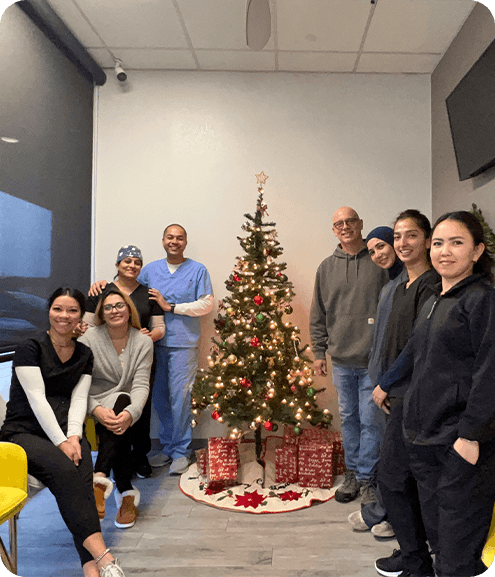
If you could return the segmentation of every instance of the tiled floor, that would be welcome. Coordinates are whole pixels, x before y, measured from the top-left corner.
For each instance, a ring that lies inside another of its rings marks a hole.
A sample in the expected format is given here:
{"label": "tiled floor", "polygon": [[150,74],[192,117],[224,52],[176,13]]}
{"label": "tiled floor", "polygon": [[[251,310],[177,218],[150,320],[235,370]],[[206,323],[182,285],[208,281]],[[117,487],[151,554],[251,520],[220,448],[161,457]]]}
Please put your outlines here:
{"label": "tiled floor", "polygon": [[[142,495],[139,520],[132,529],[120,530],[113,525],[116,507],[112,496],[107,502],[107,516],[101,527],[106,543],[121,560],[127,577],[138,575],[158,577],[255,577],[259,576],[284,577],[375,577],[374,561],[377,557],[388,556],[397,545],[396,541],[377,542],[370,533],[352,533],[346,517],[360,506],[358,502],[342,505],[333,500],[310,508],[290,513],[263,515],[227,512],[199,504],[182,494],[178,486],[178,477],[169,477],[167,467],[155,470],[152,479],[137,479],[135,483]],[[19,518],[19,574],[23,577],[81,577],[82,573],[72,541],[50,493],[45,489],[26,505]],[[5,541],[8,529],[5,523],[0,528],[0,534]]]}

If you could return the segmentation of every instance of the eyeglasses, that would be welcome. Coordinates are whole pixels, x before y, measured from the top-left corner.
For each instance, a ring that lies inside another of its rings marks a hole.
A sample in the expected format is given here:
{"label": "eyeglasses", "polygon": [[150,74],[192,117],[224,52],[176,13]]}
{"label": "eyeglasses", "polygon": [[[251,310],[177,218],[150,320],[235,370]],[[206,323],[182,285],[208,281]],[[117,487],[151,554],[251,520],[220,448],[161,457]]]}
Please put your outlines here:
{"label": "eyeglasses", "polygon": [[359,222],[358,218],[352,217],[354,218],[349,218],[344,220],[338,221],[333,224],[333,228],[337,229],[338,230],[342,230],[346,224],[349,227],[353,227]]}
{"label": "eyeglasses", "polygon": [[118,302],[114,304],[107,304],[103,306],[103,310],[106,312],[111,312],[114,308],[117,310],[121,310],[125,308],[126,304],[125,302]]}

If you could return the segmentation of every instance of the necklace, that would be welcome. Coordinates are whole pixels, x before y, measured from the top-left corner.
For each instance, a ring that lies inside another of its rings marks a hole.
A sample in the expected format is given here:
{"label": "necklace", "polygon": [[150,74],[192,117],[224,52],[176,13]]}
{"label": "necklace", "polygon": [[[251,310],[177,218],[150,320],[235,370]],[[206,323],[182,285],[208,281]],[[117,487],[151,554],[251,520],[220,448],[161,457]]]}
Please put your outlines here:
{"label": "necklace", "polygon": [[128,333],[123,337],[117,338],[113,338],[111,339],[117,352],[118,352],[120,348],[120,352],[119,355],[123,353],[126,347],[128,339]]}
{"label": "necklace", "polygon": [[47,331],[48,336],[49,336],[53,346],[55,347],[64,348],[69,348],[74,346],[74,343],[71,338],[71,340],[69,344],[62,344],[56,343],[51,334],[50,331]]}

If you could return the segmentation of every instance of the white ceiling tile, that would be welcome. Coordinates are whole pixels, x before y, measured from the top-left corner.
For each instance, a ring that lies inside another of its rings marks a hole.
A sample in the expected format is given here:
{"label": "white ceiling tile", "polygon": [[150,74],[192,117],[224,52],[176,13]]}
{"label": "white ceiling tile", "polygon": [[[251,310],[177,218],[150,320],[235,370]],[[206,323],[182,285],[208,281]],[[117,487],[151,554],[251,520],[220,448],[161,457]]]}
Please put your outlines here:
{"label": "white ceiling tile", "polygon": [[475,4],[472,0],[379,0],[374,15],[364,47],[364,51],[399,52],[435,52],[444,53],[450,44]]}
{"label": "white ceiling tile", "polygon": [[87,47],[88,46],[99,47],[104,45],[89,23],[83,16],[74,3],[70,0],[48,0],[48,2],[53,9],[82,44]]}
{"label": "white ceiling tile", "polygon": [[[203,49],[246,49],[246,2],[241,0],[177,0],[178,5],[191,41],[194,48]],[[268,49],[273,48],[273,34],[265,48]]]}
{"label": "white ceiling tile", "polygon": [[116,57],[122,60],[124,69],[135,70],[153,69],[168,70],[186,70],[197,69],[197,66],[190,50],[153,49],[122,48],[114,51]]}
{"label": "white ceiling tile", "polygon": [[237,51],[197,50],[195,53],[202,69],[209,70],[249,71],[275,71],[275,56],[274,52]]}
{"label": "white ceiling tile", "polygon": [[278,70],[285,71],[314,72],[352,72],[357,57],[357,53],[330,53],[326,52],[312,53],[298,51],[300,52],[279,52],[278,59]]}
{"label": "white ceiling tile", "polygon": [[277,4],[277,19],[278,49],[285,50],[334,51],[358,51],[371,7],[370,0],[280,0]]}
{"label": "white ceiling tile", "polygon": [[171,0],[74,0],[93,25],[108,46],[112,47],[173,48],[187,48],[188,46],[178,15]]}
{"label": "white ceiling tile", "polygon": [[360,58],[357,69],[357,73],[402,73],[431,74],[440,60],[441,55],[421,54],[394,54],[372,53],[363,53]]}

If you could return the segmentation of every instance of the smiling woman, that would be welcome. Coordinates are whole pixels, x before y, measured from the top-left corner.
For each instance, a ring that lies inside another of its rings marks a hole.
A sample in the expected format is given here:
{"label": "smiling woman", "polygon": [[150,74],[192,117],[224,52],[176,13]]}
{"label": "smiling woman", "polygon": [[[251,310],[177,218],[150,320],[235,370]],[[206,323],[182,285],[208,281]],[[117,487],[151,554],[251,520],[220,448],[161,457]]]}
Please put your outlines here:
{"label": "smiling woman", "polygon": [[117,489],[116,498],[118,510],[115,525],[120,528],[129,528],[135,523],[140,496],[139,491],[131,485],[131,478],[133,473],[131,447],[131,429],[139,420],[149,395],[149,381],[153,352],[152,340],[141,332],[137,310],[129,296],[114,288],[106,292],[99,302],[95,314],[96,326],[87,330],[80,340],[90,347],[95,357],[93,376],[88,403],[89,412],[97,419],[96,431],[99,437],[99,450],[95,465],[94,492],[100,519],[105,517],[105,499],[112,493],[113,484],[109,478],[112,468]]}
{"label": "smiling woman", "polygon": [[93,355],[88,347],[72,339],[73,333],[84,311],[85,298],[81,292],[67,287],[60,287],[48,299],[49,330],[21,344],[16,351],[13,363],[14,368],[6,417],[0,433],[1,440],[17,444],[25,449],[28,459],[29,472],[50,489],[55,497],[62,516],[73,537],[81,562],[85,577],[109,576],[124,577],[120,566],[107,549],[102,536],[92,489],[92,464],[90,447],[84,435],[83,422],[86,414],[93,362]]}

